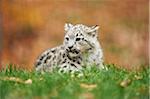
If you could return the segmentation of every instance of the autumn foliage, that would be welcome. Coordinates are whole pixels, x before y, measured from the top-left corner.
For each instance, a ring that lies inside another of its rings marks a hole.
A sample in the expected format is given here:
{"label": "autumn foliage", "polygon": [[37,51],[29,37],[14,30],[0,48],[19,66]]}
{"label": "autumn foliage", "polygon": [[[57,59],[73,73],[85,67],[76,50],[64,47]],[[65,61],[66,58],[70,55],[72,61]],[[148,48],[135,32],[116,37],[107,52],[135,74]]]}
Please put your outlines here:
{"label": "autumn foliage", "polygon": [[1,64],[4,65],[10,63],[16,64],[21,67],[26,69],[32,68],[35,60],[38,55],[44,50],[48,48],[56,46],[62,43],[64,34],[64,25],[66,22],[70,22],[74,24],[79,23],[90,25],[94,25],[96,24],[100,26],[99,40],[101,41],[102,47],[104,52],[105,62],[108,63],[112,63],[129,68],[135,67],[148,64],[148,17],[149,19],[148,12],[148,0],[123,0],[125,1],[117,0],[57,0],[2,0],[0,6],[1,10],[0,15],[0,22],[2,38],[0,41],[2,46],[1,53]]}

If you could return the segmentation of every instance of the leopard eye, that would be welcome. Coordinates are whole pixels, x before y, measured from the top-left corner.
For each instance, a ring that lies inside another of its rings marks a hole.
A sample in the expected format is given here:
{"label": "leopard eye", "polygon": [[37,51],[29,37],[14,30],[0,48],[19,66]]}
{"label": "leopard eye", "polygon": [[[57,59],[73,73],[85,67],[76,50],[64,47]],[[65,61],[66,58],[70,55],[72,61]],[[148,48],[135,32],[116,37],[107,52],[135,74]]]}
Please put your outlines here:
{"label": "leopard eye", "polygon": [[76,41],[80,41],[82,39],[80,38],[76,38]]}
{"label": "leopard eye", "polygon": [[69,37],[64,38],[68,41],[69,39]]}

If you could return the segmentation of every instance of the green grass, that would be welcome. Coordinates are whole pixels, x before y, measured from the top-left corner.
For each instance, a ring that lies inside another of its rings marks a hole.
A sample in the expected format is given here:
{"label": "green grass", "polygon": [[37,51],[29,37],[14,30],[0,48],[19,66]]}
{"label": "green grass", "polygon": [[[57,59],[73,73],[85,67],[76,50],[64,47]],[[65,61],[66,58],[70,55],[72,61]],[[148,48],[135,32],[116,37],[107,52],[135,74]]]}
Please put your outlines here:
{"label": "green grass", "polygon": [[[38,73],[34,71],[33,72],[25,71],[26,70],[7,69],[0,72],[0,99],[148,99],[149,97],[149,77],[150,69],[148,68],[143,68],[142,70],[138,71],[128,71],[124,69],[119,69],[112,65],[107,65],[108,67],[108,71],[102,70],[97,70],[96,68],[92,68],[91,70],[86,69],[85,71],[84,69],[84,75],[85,76],[81,77],[72,76],[68,74],[60,74],[56,72],[52,73]],[[26,81],[27,80],[32,80],[32,82],[25,83]]]}

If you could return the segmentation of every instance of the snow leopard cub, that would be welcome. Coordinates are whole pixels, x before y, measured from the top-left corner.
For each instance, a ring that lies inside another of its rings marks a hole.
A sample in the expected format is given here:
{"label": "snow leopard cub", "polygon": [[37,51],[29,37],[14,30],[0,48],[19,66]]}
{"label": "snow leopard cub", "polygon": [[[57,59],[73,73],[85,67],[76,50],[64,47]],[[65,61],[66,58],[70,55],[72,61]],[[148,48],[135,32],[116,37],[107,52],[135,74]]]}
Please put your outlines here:
{"label": "snow leopard cub", "polygon": [[94,64],[98,67],[102,69],[104,68],[103,63],[103,53],[101,47],[97,38],[98,36],[98,30],[99,26],[95,25],[90,27],[82,24],[78,24],[74,25],[69,23],[66,23],[64,27],[65,33],[63,44],[57,47],[50,49],[48,49],[41,54],[36,61],[35,68],[36,66],[36,71],[53,71],[53,69],[57,67],[60,73],[61,72],[66,72],[64,73],[71,72],[71,73],[78,72],[82,72],[83,68],[84,67],[91,66]]}

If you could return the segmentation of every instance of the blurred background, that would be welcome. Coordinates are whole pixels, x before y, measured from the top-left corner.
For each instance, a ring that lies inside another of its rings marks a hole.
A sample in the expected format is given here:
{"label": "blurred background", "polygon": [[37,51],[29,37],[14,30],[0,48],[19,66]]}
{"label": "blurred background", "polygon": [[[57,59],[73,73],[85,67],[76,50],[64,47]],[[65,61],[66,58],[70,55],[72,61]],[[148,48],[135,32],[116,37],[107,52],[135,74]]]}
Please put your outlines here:
{"label": "blurred background", "polygon": [[148,28],[149,10],[148,6],[149,2],[148,0],[1,0],[0,3],[0,61],[1,67],[7,64],[11,63],[16,65],[21,68],[32,69],[36,58],[43,51],[48,48],[54,47],[58,45],[62,44],[64,35],[64,23],[69,22],[74,24],[81,23],[87,25],[100,25],[99,35],[99,39],[103,48],[104,56],[105,63],[110,63],[117,64],[118,66],[130,69],[138,67],[144,65],[148,65],[149,60],[148,57]]}

